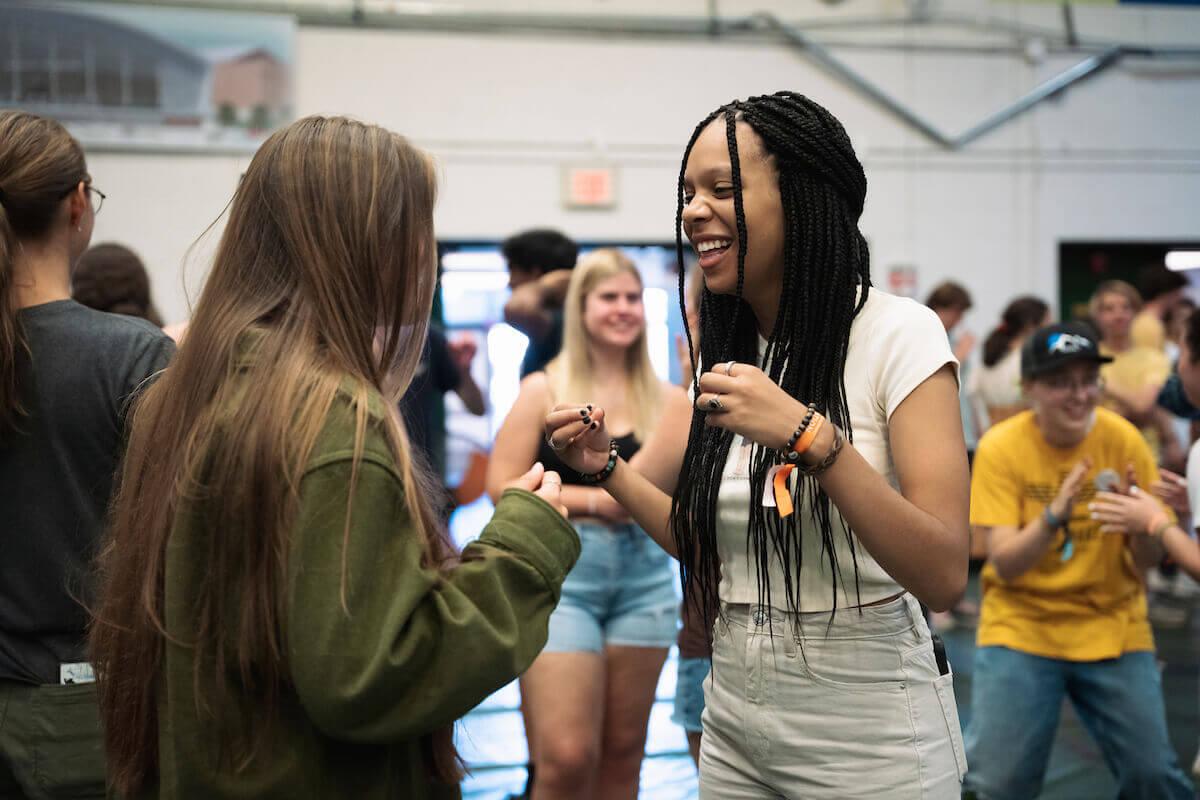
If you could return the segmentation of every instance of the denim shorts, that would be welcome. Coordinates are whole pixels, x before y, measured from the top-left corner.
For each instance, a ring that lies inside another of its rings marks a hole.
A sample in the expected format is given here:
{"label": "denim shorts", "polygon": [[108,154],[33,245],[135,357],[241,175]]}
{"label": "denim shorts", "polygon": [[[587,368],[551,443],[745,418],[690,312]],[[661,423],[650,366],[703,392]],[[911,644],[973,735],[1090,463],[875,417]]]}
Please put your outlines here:
{"label": "denim shorts", "polygon": [[701,715],[704,709],[704,682],[710,671],[710,659],[706,657],[692,658],[679,657],[678,662],[676,688],[673,713],[671,719],[689,733],[702,733]]}
{"label": "denim shorts", "polygon": [[544,652],[602,652],[607,645],[669,648],[676,639],[679,604],[675,561],[640,528],[631,524],[610,526],[583,520],[575,525],[582,545],[581,556],[563,583],[561,599],[549,622],[549,637]]}

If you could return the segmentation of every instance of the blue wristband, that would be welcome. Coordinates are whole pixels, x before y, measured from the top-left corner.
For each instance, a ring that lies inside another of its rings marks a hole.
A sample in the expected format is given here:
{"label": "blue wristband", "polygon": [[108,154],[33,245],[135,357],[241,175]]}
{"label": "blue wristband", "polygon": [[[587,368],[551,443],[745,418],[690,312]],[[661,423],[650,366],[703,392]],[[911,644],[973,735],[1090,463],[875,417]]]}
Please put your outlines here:
{"label": "blue wristband", "polygon": [[1069,522],[1069,516],[1062,518],[1057,517],[1051,510],[1048,504],[1043,512],[1043,519],[1053,532],[1064,527]]}

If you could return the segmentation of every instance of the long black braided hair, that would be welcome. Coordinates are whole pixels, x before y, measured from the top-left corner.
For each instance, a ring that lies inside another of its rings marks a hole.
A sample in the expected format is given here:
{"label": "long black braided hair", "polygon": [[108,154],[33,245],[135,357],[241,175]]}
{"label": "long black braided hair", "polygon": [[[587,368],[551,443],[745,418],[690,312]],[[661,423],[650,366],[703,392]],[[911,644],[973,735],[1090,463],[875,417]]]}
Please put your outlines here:
{"label": "long black braided hair", "polygon": [[[853,438],[843,374],[851,325],[871,291],[868,246],[857,225],[865,202],[866,176],[843,126],[823,107],[796,92],[780,92],[725,104],[700,122],[687,143],[679,175],[675,243],[680,266],[680,303],[685,315],[683,249],[684,176],[689,155],[703,129],[723,117],[730,156],[738,248],[736,294],[716,295],[704,288],[699,309],[700,367],[708,369],[727,360],[763,365],[769,377],[795,399],[815,403],[819,411]],[[680,560],[684,597],[691,597],[710,625],[717,600],[720,569],[717,547],[716,517],[718,493],[734,435],[730,431],[704,425],[704,413],[695,412],[681,473],[672,503],[670,524]],[[738,120],[754,129],[777,170],[784,224],[783,271],[779,310],[764,353],[759,352],[757,323],[743,296],[747,238],[736,132]],[[776,557],[782,565],[786,609],[800,613],[799,574],[803,566],[798,513],[784,518],[762,507],[751,490],[747,550],[756,563],[759,605],[771,605],[770,561]],[[840,573],[834,536],[847,537],[858,594],[858,566],[854,537],[842,523],[835,532],[830,500],[812,477],[799,481],[797,509],[807,505],[816,521],[821,542],[822,557],[832,569],[833,608],[836,613]],[[751,487],[763,486],[776,452],[754,445],[750,475]],[[699,396],[697,352],[689,329],[687,336],[693,371],[693,396]]]}

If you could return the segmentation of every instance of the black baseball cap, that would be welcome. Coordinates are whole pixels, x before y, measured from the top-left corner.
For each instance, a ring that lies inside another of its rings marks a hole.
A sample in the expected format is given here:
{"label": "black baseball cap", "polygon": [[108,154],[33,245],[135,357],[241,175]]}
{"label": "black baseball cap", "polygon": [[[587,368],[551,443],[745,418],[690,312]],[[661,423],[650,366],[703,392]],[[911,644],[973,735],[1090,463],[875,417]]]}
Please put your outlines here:
{"label": "black baseball cap", "polygon": [[1024,343],[1021,355],[1021,374],[1023,378],[1033,378],[1056,370],[1067,364],[1081,361],[1099,364],[1110,363],[1113,359],[1100,353],[1098,341],[1094,330],[1084,323],[1060,323],[1038,329]]}

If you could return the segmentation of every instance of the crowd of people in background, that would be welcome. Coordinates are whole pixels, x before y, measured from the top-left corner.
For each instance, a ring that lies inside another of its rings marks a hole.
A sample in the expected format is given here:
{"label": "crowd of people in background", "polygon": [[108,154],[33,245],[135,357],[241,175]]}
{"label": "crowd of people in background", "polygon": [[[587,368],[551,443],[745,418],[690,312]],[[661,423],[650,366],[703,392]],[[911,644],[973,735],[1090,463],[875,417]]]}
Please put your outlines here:
{"label": "crowd of people in background", "polygon": [[[972,458],[972,568],[981,572],[982,607],[978,611],[971,722],[967,730],[965,796],[983,798],[1036,797],[1040,791],[1064,698],[1069,699],[1117,781],[1122,797],[1192,797],[1194,790],[1177,763],[1167,732],[1161,681],[1147,607],[1146,575],[1178,565],[1194,576],[1199,559],[1184,478],[1174,471],[1186,460],[1191,484],[1200,486],[1200,448],[1194,447],[1189,421],[1179,419],[1193,411],[1184,377],[1192,375],[1188,336],[1200,336],[1200,319],[1186,293],[1188,279],[1156,263],[1140,270],[1137,288],[1123,280],[1104,280],[1094,290],[1083,319],[1052,325],[1049,305],[1038,297],[1018,297],[1008,304],[997,327],[986,338],[978,367],[964,383],[964,425],[974,424],[979,437]],[[962,286],[943,284],[929,296],[931,308],[969,309],[969,296]],[[935,621],[944,626],[975,614],[969,612]]]}
{"label": "crowd of people in background", "polygon": [[[484,482],[495,516],[461,551],[448,539],[444,394],[454,392],[470,415],[489,411],[475,372],[476,343],[431,321],[438,266],[432,221],[436,177],[429,156],[392,131],[342,118],[307,117],[270,136],[237,186],[214,264],[187,323],[164,331],[145,266],[129,246],[89,243],[104,194],[92,184],[83,150],[59,123],[22,112],[0,112],[0,681],[0,797],[433,797],[455,797],[462,772],[452,725],[497,688],[518,677],[529,759],[525,798],[636,798],[654,692],[671,646],[680,649],[673,720],[685,729],[704,798],[908,796],[1023,800],[1038,796],[1064,699],[1072,703],[1126,798],[1188,798],[1195,793],[1168,737],[1145,575],[1200,577],[1192,509],[1200,508],[1200,323],[1186,277],[1159,264],[1097,284],[1083,314],[1061,313],[1040,296],[1014,297],[981,343],[963,322],[974,303],[967,287],[945,281],[922,304],[874,288],[859,222],[867,178],[839,121],[806,96],[783,92],[722,105],[699,123],[682,152],[676,231],[699,261],[678,276],[685,329],[675,346],[682,381],[664,382],[650,364],[642,275],[620,249],[585,252],[562,231],[530,228],[503,242],[511,290],[501,320],[527,336],[519,394],[494,438]],[[977,627],[970,726],[962,733],[940,630]]]}

